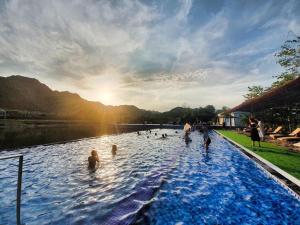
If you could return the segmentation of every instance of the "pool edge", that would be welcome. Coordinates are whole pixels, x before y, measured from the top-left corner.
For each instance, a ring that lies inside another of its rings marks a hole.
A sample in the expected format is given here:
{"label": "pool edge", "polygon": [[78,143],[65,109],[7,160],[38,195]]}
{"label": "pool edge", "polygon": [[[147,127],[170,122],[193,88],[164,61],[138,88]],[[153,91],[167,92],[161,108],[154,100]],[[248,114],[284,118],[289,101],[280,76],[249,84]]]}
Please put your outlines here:
{"label": "pool edge", "polygon": [[299,201],[300,199],[300,180],[284,171],[275,165],[258,155],[247,148],[243,146],[229,138],[225,136],[216,130],[213,131],[228,141],[232,144],[240,149],[242,153],[248,157],[248,158],[253,159],[254,163],[255,163],[262,168],[264,172],[265,172],[276,181],[288,190],[297,197]]}

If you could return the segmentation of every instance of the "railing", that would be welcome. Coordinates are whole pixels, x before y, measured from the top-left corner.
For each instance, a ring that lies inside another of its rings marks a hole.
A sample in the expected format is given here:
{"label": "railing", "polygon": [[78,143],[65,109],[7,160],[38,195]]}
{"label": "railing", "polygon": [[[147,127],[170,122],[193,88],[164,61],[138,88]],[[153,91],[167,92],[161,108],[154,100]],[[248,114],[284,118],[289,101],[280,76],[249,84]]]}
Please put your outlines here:
{"label": "railing", "polygon": [[15,158],[19,158],[18,173],[17,191],[16,202],[16,217],[17,225],[21,225],[21,202],[22,180],[23,162],[23,155],[19,154],[17,155],[13,155],[5,157],[0,157],[0,160],[3,160]]}

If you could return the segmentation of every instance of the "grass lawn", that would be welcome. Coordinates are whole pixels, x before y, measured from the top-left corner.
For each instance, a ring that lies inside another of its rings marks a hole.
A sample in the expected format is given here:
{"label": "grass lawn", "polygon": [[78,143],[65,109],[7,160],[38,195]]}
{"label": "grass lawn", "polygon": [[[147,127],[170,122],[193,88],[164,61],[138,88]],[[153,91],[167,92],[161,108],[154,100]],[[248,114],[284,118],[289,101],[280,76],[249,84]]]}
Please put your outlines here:
{"label": "grass lawn", "polygon": [[222,134],[227,137],[238,143],[252,151],[253,151],[257,154],[288,173],[297,178],[300,179],[300,153],[291,152],[287,148],[271,143],[261,142],[261,147],[252,147],[252,143],[250,137],[242,134],[238,134],[237,132],[233,131],[221,130],[217,130]]}

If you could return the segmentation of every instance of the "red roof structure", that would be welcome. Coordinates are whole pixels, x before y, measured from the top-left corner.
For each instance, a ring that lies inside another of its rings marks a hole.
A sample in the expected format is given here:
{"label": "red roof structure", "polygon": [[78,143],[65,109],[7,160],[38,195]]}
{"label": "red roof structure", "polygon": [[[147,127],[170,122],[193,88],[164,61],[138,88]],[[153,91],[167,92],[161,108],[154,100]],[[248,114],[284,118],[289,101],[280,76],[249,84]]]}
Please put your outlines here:
{"label": "red roof structure", "polygon": [[237,111],[252,112],[256,112],[261,111],[266,109],[277,108],[300,108],[300,77],[299,77],[294,80],[291,81],[284,85],[277,88],[271,90],[267,92],[261,96],[248,100],[233,108],[228,112],[231,112]]}

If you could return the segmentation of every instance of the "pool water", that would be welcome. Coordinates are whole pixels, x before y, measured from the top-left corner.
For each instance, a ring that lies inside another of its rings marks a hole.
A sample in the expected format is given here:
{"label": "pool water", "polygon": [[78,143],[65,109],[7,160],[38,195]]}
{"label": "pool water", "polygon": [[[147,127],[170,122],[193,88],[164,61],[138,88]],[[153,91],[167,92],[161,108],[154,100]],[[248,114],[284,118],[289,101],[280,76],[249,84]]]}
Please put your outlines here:
{"label": "pool water", "polygon": [[155,224],[282,224],[300,224],[300,202],[284,188],[269,177],[235,147],[215,133],[211,134],[213,141],[207,154],[199,146],[199,137],[196,133],[192,136],[193,141],[190,147],[183,151],[179,159],[179,163],[177,167],[169,173],[167,178],[152,201],[153,202],[140,220],[140,223]]}
{"label": "pool water", "polygon": [[[167,130],[153,130],[151,134],[143,133],[139,136],[135,133],[105,136],[60,144],[27,148],[15,151],[13,153],[24,153],[22,205],[22,223],[27,224],[146,224],[300,224],[300,201],[283,187],[270,178],[252,162],[227,141],[212,132],[211,134],[212,143],[207,154],[202,147],[202,136],[197,131],[191,134],[192,142],[188,145],[184,142],[181,131]],[[15,200],[17,169],[17,160],[0,161],[0,224],[15,224]],[[87,167],[87,159],[92,148],[97,150],[101,159],[101,164],[97,171],[90,171]],[[112,156],[111,151],[112,144],[116,144],[118,148],[117,156]],[[159,138],[164,132],[169,136],[165,139]],[[8,155],[12,152],[1,152],[1,155]]]}

